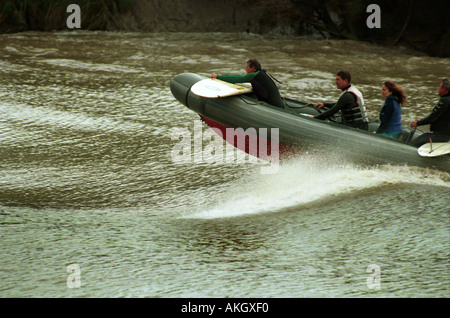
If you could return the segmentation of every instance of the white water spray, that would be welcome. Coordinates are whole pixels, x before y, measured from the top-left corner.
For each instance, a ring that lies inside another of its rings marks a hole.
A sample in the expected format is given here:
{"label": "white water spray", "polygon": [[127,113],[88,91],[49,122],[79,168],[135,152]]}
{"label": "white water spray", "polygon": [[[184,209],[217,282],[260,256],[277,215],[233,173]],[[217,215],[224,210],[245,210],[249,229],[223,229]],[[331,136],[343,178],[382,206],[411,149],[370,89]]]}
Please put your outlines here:
{"label": "white water spray", "polygon": [[320,163],[310,158],[299,158],[292,162],[281,165],[279,171],[272,175],[263,175],[256,173],[242,180],[237,180],[230,185],[228,190],[213,207],[209,207],[186,217],[204,219],[230,217],[279,211],[290,207],[305,205],[334,196],[387,185],[409,183],[450,187],[450,175],[434,173],[421,169],[407,167],[389,166],[363,169],[352,165],[336,165]]}

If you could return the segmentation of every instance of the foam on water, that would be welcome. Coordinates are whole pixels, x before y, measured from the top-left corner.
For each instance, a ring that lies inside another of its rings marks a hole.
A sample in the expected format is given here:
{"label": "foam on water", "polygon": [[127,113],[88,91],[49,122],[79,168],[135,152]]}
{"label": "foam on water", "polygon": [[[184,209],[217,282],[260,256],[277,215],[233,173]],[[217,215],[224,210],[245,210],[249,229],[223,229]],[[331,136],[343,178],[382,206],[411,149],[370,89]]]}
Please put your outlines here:
{"label": "foam on water", "polygon": [[51,109],[47,107],[31,107],[27,105],[16,103],[12,106],[4,103],[0,103],[0,114],[5,121],[19,122],[23,125],[40,125],[51,128],[59,127],[67,129],[71,128],[79,130],[96,132],[101,131],[116,131],[121,132],[129,130],[136,131],[139,129],[145,129],[146,125],[140,123],[119,121],[118,119],[98,116],[96,117],[81,112],[75,113],[59,110]]}
{"label": "foam on water", "polygon": [[280,166],[278,173],[270,175],[261,175],[257,173],[246,177],[242,180],[238,180],[229,185],[228,189],[222,196],[214,207],[198,211],[185,217],[205,219],[232,217],[253,214],[281,211],[287,208],[305,205],[335,196],[372,188],[394,184],[417,184],[450,187],[450,176],[445,173],[432,173],[418,168],[386,166],[375,168],[360,168],[353,165],[327,165],[317,162],[310,158],[301,158]]}
{"label": "foam on water", "polygon": [[41,62],[47,63],[58,67],[79,69],[85,71],[99,71],[119,73],[121,72],[126,73],[140,73],[145,71],[142,69],[136,69],[126,66],[115,65],[111,64],[97,63],[89,63],[75,60],[71,59],[64,59],[61,58],[57,59],[52,59],[42,60]]}

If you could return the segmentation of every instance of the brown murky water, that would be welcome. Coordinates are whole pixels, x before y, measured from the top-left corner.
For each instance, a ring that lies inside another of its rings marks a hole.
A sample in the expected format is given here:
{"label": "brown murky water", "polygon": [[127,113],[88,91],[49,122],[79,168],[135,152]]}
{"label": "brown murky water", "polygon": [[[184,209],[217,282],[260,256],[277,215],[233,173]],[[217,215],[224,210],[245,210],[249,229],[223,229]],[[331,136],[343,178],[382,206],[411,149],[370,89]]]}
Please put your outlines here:
{"label": "brown murky water", "polygon": [[[337,163],[326,167],[307,158],[299,158],[282,165],[275,175],[261,175],[258,164],[193,163],[179,165],[171,161],[172,131],[177,127],[192,129],[197,116],[177,102],[170,93],[169,80],[178,73],[191,72],[208,75],[214,72],[242,74],[247,58],[258,58],[266,69],[283,83],[279,88],[284,96],[306,101],[336,100],[340,92],[334,87],[334,74],[341,69],[351,70],[354,84],[364,93],[370,117],[376,118],[384,102],[379,90],[384,80],[393,80],[406,87],[409,103],[402,109],[405,127],[413,119],[427,115],[438,100],[437,88],[441,79],[450,76],[450,59],[431,58],[403,49],[393,49],[348,41],[322,41],[299,38],[271,38],[248,34],[161,34],[82,32],[0,34],[0,234],[2,245],[0,253],[0,297],[297,297],[449,297],[449,176],[411,168],[395,167],[366,168]],[[80,267],[80,288],[71,288],[68,267],[71,263]],[[370,265],[377,265],[381,273],[378,289],[368,283]]]}

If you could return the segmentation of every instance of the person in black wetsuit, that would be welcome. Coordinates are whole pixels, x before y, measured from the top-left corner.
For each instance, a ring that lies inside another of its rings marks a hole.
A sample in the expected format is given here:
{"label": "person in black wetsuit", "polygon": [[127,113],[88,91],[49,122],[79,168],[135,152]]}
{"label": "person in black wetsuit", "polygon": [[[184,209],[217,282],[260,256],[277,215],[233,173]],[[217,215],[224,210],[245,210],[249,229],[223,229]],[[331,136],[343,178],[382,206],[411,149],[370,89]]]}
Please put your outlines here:
{"label": "person in black wetsuit", "polygon": [[450,140],[450,84],[447,78],[440,83],[439,90],[440,100],[434,108],[429,116],[423,119],[414,121],[410,124],[413,128],[424,125],[430,125],[430,132],[421,135],[412,141],[412,146],[419,147],[424,144],[429,142],[430,138],[432,142],[446,142]]}
{"label": "person in black wetsuit", "polygon": [[262,69],[260,63],[255,59],[251,59],[247,61],[245,69],[246,69],[246,75],[232,75],[212,74],[210,78],[215,79],[215,78],[231,83],[243,83],[247,82],[251,83],[254,92],[258,100],[266,102],[277,107],[284,108],[284,103],[276,85],[266,71]]}
{"label": "person in black wetsuit", "polygon": [[337,73],[335,84],[339,90],[340,88],[343,92],[336,103],[324,103],[320,102],[315,105],[316,108],[328,108],[325,112],[315,116],[316,119],[321,119],[323,120],[331,117],[338,112],[341,112],[342,122],[346,125],[364,130],[368,130],[368,119],[363,97],[360,91],[351,84],[351,76],[349,72],[341,71]]}

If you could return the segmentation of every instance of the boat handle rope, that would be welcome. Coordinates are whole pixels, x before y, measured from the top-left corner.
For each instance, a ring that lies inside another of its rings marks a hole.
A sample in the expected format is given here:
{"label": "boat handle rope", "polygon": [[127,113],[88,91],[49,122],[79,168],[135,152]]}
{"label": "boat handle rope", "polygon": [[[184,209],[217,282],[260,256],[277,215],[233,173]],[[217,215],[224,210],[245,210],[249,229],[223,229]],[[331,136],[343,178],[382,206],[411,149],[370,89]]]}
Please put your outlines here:
{"label": "boat handle rope", "polygon": [[249,105],[259,105],[262,103],[252,103],[247,101],[241,96],[238,97],[244,102]]}

